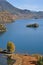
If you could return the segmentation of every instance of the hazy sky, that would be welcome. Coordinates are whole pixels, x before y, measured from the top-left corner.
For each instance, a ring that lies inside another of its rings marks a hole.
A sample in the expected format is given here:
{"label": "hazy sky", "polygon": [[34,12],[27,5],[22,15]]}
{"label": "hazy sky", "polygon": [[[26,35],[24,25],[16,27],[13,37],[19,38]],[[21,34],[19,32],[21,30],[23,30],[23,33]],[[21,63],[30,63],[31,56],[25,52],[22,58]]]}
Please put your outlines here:
{"label": "hazy sky", "polygon": [[40,11],[38,10],[43,11],[43,0],[6,0],[8,1],[13,5],[18,8],[25,9],[33,10],[36,11],[34,10]]}

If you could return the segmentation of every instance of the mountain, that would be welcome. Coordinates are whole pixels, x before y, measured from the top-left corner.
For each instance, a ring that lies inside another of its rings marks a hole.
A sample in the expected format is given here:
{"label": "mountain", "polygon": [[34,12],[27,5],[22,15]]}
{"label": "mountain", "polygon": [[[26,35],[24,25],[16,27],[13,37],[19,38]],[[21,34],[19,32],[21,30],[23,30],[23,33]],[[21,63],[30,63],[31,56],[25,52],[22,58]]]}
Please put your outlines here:
{"label": "mountain", "polygon": [[[15,7],[5,0],[0,0],[0,13],[1,15],[0,15],[0,19],[1,19],[1,17],[3,17],[6,16],[6,18],[5,19],[9,20],[9,19],[7,19],[9,17],[11,19],[14,20],[14,19],[27,18],[27,19],[39,19],[39,18],[43,18],[43,11],[36,12],[36,11],[30,11],[30,10],[24,9],[24,10]],[[2,13],[2,14],[1,13]],[[4,14],[3,14],[4,13]],[[3,16],[2,16],[3,15]]]}

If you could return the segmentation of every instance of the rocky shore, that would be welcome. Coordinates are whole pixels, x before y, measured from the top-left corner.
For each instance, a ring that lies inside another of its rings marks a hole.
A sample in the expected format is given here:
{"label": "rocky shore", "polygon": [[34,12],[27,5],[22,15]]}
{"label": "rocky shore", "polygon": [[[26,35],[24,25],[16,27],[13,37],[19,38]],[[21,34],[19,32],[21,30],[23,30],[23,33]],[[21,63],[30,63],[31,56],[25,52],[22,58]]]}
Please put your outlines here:
{"label": "rocky shore", "polygon": [[37,58],[30,55],[18,54],[6,54],[4,55],[10,58],[14,61],[16,61],[11,64],[13,65],[36,65],[37,63]]}

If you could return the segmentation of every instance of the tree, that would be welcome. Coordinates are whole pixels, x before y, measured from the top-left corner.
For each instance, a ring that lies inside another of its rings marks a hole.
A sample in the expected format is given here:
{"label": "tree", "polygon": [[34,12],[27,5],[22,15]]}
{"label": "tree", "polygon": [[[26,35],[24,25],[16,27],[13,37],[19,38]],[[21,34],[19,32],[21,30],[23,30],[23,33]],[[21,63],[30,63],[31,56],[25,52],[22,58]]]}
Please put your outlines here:
{"label": "tree", "polygon": [[14,43],[9,41],[7,44],[7,50],[10,54],[11,53],[15,51],[15,47]]}

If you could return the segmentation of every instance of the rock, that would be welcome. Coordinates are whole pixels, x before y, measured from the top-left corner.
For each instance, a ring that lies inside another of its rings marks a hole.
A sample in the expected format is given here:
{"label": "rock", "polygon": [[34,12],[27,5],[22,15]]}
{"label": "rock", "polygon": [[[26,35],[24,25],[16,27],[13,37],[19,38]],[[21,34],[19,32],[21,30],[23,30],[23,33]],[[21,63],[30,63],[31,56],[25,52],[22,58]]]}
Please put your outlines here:
{"label": "rock", "polygon": [[40,26],[36,23],[32,24],[30,24],[25,27],[32,27],[35,28]]}

